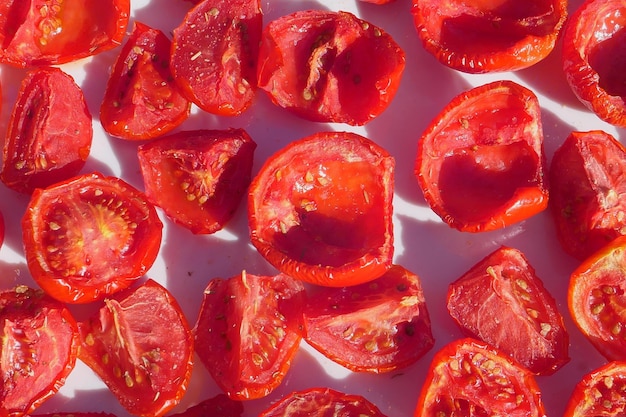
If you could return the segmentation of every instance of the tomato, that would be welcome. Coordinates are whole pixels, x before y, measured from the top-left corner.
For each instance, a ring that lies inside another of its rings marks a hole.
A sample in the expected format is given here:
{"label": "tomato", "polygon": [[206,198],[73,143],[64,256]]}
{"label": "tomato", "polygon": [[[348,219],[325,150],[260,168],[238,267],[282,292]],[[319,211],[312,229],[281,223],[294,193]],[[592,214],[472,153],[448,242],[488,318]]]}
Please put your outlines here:
{"label": "tomato", "polygon": [[233,400],[224,394],[219,394],[195,405],[180,413],[174,414],[170,414],[169,417],[204,417],[208,416],[229,417],[238,417],[243,415],[244,408],[242,402]]}
{"label": "tomato", "polygon": [[281,384],[299,347],[301,338],[303,289],[302,284],[286,275],[260,276],[249,274],[244,271],[239,275],[227,279],[215,278],[210,281],[204,292],[199,314],[194,330],[197,355],[218,385],[231,399],[238,400],[256,399],[266,396]]}
{"label": "tomato", "polygon": [[29,270],[36,282],[47,292],[55,298],[68,303],[84,303],[96,300],[127,287],[141,276],[151,267],[157,256],[161,244],[162,226],[155,209],[140,192],[122,180],[114,177],[105,177],[97,172],[79,176],[43,189],[35,190],[27,207],[22,222],[24,249]]}
{"label": "tomato", "polygon": [[622,144],[608,133],[601,131],[572,132],[554,153],[549,171],[550,179],[551,210],[556,227],[557,235],[564,250],[578,259],[583,260],[617,237],[626,233],[626,220],[623,214],[626,209],[626,150]]}
{"label": "tomato", "polygon": [[345,123],[351,125],[364,125],[382,113],[388,106],[397,91],[405,66],[405,54],[391,36],[378,27],[347,12],[336,12],[321,10],[306,10],[283,16],[269,23],[265,28],[262,35],[257,74],[259,87],[265,91],[276,105],[287,109],[304,118],[315,121]]}
{"label": "tomato", "polygon": [[220,0],[208,2],[200,2],[189,11],[180,25],[174,29],[171,56],[171,69],[182,92],[193,102],[205,111],[220,115],[234,116],[242,113],[251,105],[256,91],[256,69],[259,45],[263,23],[261,7],[259,0]]}
{"label": "tomato", "polygon": [[548,184],[544,176],[545,162],[540,107],[536,96],[528,89],[512,81],[497,81],[473,88],[456,96],[427,127],[418,143],[415,171],[421,189],[430,207],[448,225],[461,231],[476,232],[495,230],[526,219],[544,210],[548,204]]}
{"label": "tomato", "polygon": [[507,416],[544,417],[545,413],[540,391],[533,374],[505,354],[489,345],[470,338],[452,341],[436,353],[427,372],[426,379],[422,387],[415,412],[416,417],[433,417],[443,415],[483,416]]}
{"label": "tomato", "polygon": [[244,129],[230,129],[228,130],[206,130],[182,131],[150,142],[139,147],[138,156],[148,199],[161,208],[175,222],[198,234],[206,234],[213,233],[223,228],[233,215],[247,191],[251,178],[254,151],[257,145]]}
{"label": "tomato", "polygon": [[467,335],[484,341],[511,356],[534,373],[545,375],[552,374],[569,361],[568,351],[569,337],[555,300],[547,290],[522,252],[516,249],[503,246],[488,255],[455,281],[450,284],[447,297],[447,307],[451,316]]}
{"label": "tomato", "polygon": [[577,98],[601,119],[616,126],[626,127],[626,4],[621,0],[585,0],[572,15],[565,29],[563,38],[562,59],[563,68],[567,81]]}
{"label": "tomato", "polygon": [[81,89],[70,75],[55,67],[30,70],[22,81],[17,100],[13,108],[3,152],[3,162],[0,178],[5,185],[16,191],[30,194],[36,188],[42,188],[77,175],[85,164],[90,152],[93,134],[91,115]]}
{"label": "tomato", "polygon": [[59,302],[46,295],[43,291],[22,286],[18,286],[13,289],[0,291],[0,311],[2,359],[0,369],[2,376],[2,395],[0,399],[0,415],[10,417],[19,417],[31,412],[56,393],[64,384],[66,378],[74,368],[78,347],[78,331],[76,322],[67,308]]}
{"label": "tomato", "polygon": [[53,412],[55,413],[43,414],[34,414],[29,417],[117,417],[113,414],[107,413],[101,412],[103,413],[97,412]]}
{"label": "tomato", "polygon": [[299,279],[317,284],[340,287],[369,281],[382,275],[391,266],[393,251],[392,207],[395,160],[386,151],[369,139],[351,132],[320,132],[291,143],[277,152],[266,161],[250,185],[248,208],[252,243],[266,260],[282,272]]}
{"label": "tomato", "polygon": [[130,14],[130,0],[10,0],[0,3],[0,62],[19,67],[29,67],[67,63],[111,49],[119,45],[124,37]]}
{"label": "tomato", "polygon": [[132,33],[122,48],[108,80],[103,100],[100,109],[100,120],[104,129],[111,135],[130,140],[150,139],[165,134],[181,124],[190,115],[191,103],[179,92],[169,67],[171,42],[164,33],[139,22],[135,21]]}
{"label": "tomato", "polygon": [[575,387],[570,397],[563,415],[565,417],[604,416],[623,416],[626,412],[626,362],[609,362],[592,371],[584,376]]}
{"label": "tomato", "polygon": [[92,318],[79,323],[81,342],[79,358],[99,375],[124,408],[133,415],[158,417],[163,415],[179,403],[187,388],[191,374],[193,362],[193,336],[179,305],[168,290],[155,281],[148,279],[145,283],[105,299],[101,308]]}
{"label": "tomato", "polygon": [[383,276],[373,281],[354,286],[339,288],[322,287],[310,290],[304,311],[304,321],[305,339],[308,343],[326,356],[345,367],[354,371],[386,372],[406,367],[421,358],[434,344],[429,315],[419,277],[402,267],[394,264]]}

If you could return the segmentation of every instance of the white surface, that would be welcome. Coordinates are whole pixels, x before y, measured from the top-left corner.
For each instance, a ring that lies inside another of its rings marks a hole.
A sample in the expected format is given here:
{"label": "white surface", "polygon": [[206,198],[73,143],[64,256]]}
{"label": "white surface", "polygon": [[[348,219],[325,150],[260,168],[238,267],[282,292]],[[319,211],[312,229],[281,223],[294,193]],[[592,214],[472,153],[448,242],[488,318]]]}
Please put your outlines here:
{"label": "white surface", "polygon": [[[409,0],[401,0],[382,6],[360,3],[356,0],[261,0],[266,22],[296,10],[325,7],[329,9],[350,11],[390,33],[406,52],[407,64],[400,90],[390,107],[378,118],[362,128],[314,123],[297,118],[272,105],[261,91],[250,110],[238,118],[219,118],[196,110],[179,129],[243,127],[258,144],[253,172],[257,172],[264,159],[290,141],[315,132],[329,129],[350,130],[363,134],[383,146],[396,158],[395,233],[395,262],[418,274],[422,280],[436,340],[435,348],[417,363],[403,371],[380,375],[355,374],[329,362],[303,344],[283,385],[267,398],[244,403],[245,416],[255,416],[272,401],[291,391],[316,386],[328,386],[344,392],[364,395],[390,417],[412,416],[426,370],[435,351],[461,335],[447,314],[445,300],[447,285],[500,245],[505,244],[522,250],[553,296],[566,320],[571,340],[571,362],[551,377],[537,377],[549,415],[560,416],[573,387],[583,374],[603,363],[603,359],[574,327],[567,311],[565,296],[569,275],[578,263],[563,253],[555,238],[553,225],[547,211],[502,231],[480,234],[466,234],[451,229],[440,221],[426,206],[413,174],[417,139],[430,121],[450,99],[465,89],[497,79],[511,79],[529,87],[539,96],[543,111],[545,146],[548,158],[572,130],[602,129],[625,141],[626,131],[610,127],[581,106],[562,77],[559,47],[544,62],[515,74],[467,75],[445,68],[423,50],[413,25]],[[256,274],[270,274],[274,272],[249,244],[245,202],[225,230],[211,236],[194,236],[185,229],[173,225],[160,213],[165,225],[163,242],[159,258],[147,275],[166,285],[182,305],[191,325],[195,322],[203,290],[210,278],[234,276],[243,269]],[[83,88],[94,119],[95,133],[91,155],[84,171],[98,170],[106,174],[120,176],[138,188],[143,188],[136,156],[137,144],[108,137],[102,130],[97,115],[109,70],[118,49],[63,67]],[[128,416],[100,380],[82,362],[78,364],[59,394],[44,404],[37,412],[68,411],[107,411],[122,417]],[[8,288],[20,283],[34,285],[24,262],[19,224],[28,198],[0,186],[0,209],[4,214],[7,226],[5,243],[0,252],[0,286]],[[191,4],[182,0],[133,0],[133,18],[170,34]],[[220,392],[205,371],[199,364],[194,370],[191,386],[175,412]],[[2,67],[1,80],[3,89],[2,126],[3,130],[24,71]],[[89,312],[89,306],[72,309],[79,315]],[[571,0],[570,12],[582,1]]]}

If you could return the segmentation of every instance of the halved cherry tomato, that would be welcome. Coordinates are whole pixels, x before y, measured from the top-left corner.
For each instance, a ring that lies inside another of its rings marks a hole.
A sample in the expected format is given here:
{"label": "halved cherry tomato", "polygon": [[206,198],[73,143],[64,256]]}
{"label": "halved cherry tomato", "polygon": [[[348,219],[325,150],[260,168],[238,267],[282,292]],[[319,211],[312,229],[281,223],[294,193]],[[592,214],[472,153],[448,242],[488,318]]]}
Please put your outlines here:
{"label": "halved cherry tomato", "polygon": [[283,16],[269,23],[263,31],[257,74],[259,87],[266,91],[275,104],[309,120],[324,122],[336,122],[362,126],[375,118],[386,109],[397,91],[405,66],[405,54],[391,36],[378,27],[347,12],[336,12],[321,10],[306,10]]}
{"label": "halved cherry tomato", "polygon": [[213,278],[205,289],[199,316],[194,329],[197,355],[216,382],[231,399],[240,400],[263,398],[280,385],[289,369],[302,337],[302,304],[304,296],[304,287],[300,282],[282,274],[274,276],[260,276],[244,273],[228,279]]}
{"label": "halved cherry tomato", "polygon": [[157,417],[163,415],[179,403],[187,389],[193,365],[193,338],[191,330],[178,304],[169,291],[158,283],[150,279],[141,285],[105,299],[102,308],[90,319],[79,323],[81,346],[79,357],[102,379],[126,410],[133,415]]}
{"label": "halved cherry tomato", "polygon": [[180,25],[174,29],[171,56],[171,69],[181,90],[188,98],[202,109],[208,112],[221,115],[239,115],[251,105],[256,89],[256,66],[263,21],[260,0],[218,0],[209,2],[200,2],[189,11]]}
{"label": "halved cherry tomato", "polygon": [[42,290],[29,288],[25,286],[18,286],[13,289],[0,292],[0,317],[2,342],[1,347],[2,359],[0,363],[0,369],[2,381],[2,394],[0,398],[0,415],[7,417],[19,417],[31,412],[56,393],[64,384],[66,378],[74,368],[78,347],[78,331],[76,322],[67,308],[62,304],[46,295]]}
{"label": "halved cherry tomato", "polygon": [[391,265],[393,254],[392,203],[395,160],[382,148],[369,139],[351,132],[320,132],[291,143],[268,159],[251,183],[248,208],[252,242],[262,256],[283,273],[316,284],[341,287],[369,281],[381,276]]}
{"label": "halved cherry tomato", "polygon": [[345,367],[354,371],[378,372],[387,372],[405,367],[415,362],[431,349],[434,344],[429,315],[419,277],[400,266],[394,265],[383,276],[367,283],[343,288],[314,288],[310,290],[304,311],[304,321],[305,339],[308,343],[326,356]]}
{"label": "halved cherry tomato", "polygon": [[111,135],[129,140],[150,139],[164,134],[172,130],[189,117],[191,103],[179,92],[169,67],[171,42],[164,33],[135,20],[132,33],[122,48],[110,75],[100,109],[100,120],[104,129]]}
{"label": "halved cherry tomato", "polygon": [[416,29],[425,49],[443,64],[453,69],[469,73],[483,73],[503,71],[514,71],[529,67],[544,59],[554,48],[567,18],[567,0],[533,0],[521,2],[513,1],[487,0],[476,1],[454,0],[442,3],[437,0],[413,0],[412,12]]}
{"label": "halved cherry tomato", "polygon": [[609,362],[583,376],[583,377],[575,387],[568,402],[563,417],[604,416],[622,416],[626,414],[626,362]]}
{"label": "halved cherry tomato", "polygon": [[22,221],[24,249],[29,270],[37,283],[48,293],[58,300],[70,303],[84,303],[96,300],[127,287],[145,273],[152,265],[159,251],[162,234],[162,224],[153,205],[148,202],[143,194],[122,180],[114,177],[105,177],[97,172],[76,177],[44,189],[38,189],[33,193]]}
{"label": "halved cherry tomato", "polygon": [[488,255],[450,285],[447,297],[447,308],[452,317],[467,335],[484,341],[510,356],[536,374],[551,375],[569,361],[568,351],[569,339],[562,316],[559,311],[555,300],[547,290],[522,252],[516,249],[503,246]]}
{"label": "halved cherry tomato", "polygon": [[129,20],[131,0],[9,0],[0,3],[0,62],[20,67],[30,67],[65,63],[96,54],[113,48],[121,43]]}
{"label": "halved cherry tomato", "polygon": [[475,232],[495,230],[526,219],[545,209],[548,203],[548,186],[544,174],[545,159],[540,106],[534,92],[512,81],[497,81],[473,88],[455,97],[428,126],[418,143],[415,172],[420,186],[429,205],[448,225],[462,231]]}
{"label": "halved cherry tomato", "polygon": [[208,130],[182,131],[150,142],[139,147],[138,156],[148,199],[161,208],[175,222],[198,234],[206,234],[213,233],[223,228],[233,215],[245,194],[250,183],[254,152],[256,144],[244,129],[230,129],[228,130]]}
{"label": "halved cherry tomato", "polygon": [[29,71],[23,80],[12,112],[3,153],[3,163],[0,175],[2,182],[10,188],[19,192],[30,193],[36,188],[44,188],[55,183],[77,175],[84,165],[90,153],[93,133],[91,116],[81,88],[75,83],[72,77],[56,67],[49,67]]}
{"label": "halved cherry tomato", "polygon": [[590,131],[588,132],[572,132],[554,153],[550,168],[550,205],[559,241],[566,252],[578,259],[583,260],[616,238],[626,233],[626,219],[624,215],[626,208],[626,148],[610,134],[602,131]]}
{"label": "halved cherry tomato", "polygon": [[626,3],[621,0],[585,0],[572,15],[564,31],[562,55],[563,68],[568,83],[578,99],[603,120],[617,126],[626,127]]}
{"label": "halved cherry tomato", "polygon": [[415,412],[415,417],[431,417],[447,415],[480,416],[511,416],[544,417],[545,413],[540,391],[536,381],[532,373],[505,354],[489,345],[470,338],[452,341],[435,354],[427,373],[426,379],[422,387]]}
{"label": "halved cherry tomato", "polygon": [[210,416],[221,417],[238,417],[243,415],[244,408],[242,402],[233,400],[224,394],[219,394],[201,402],[180,413],[167,415],[170,417],[206,417]]}

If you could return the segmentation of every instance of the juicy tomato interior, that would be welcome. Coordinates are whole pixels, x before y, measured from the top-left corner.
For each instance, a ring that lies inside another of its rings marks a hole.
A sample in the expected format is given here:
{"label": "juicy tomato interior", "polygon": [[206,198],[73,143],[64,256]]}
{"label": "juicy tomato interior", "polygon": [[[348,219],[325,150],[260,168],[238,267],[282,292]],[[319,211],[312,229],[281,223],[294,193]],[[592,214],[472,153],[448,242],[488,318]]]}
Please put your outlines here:
{"label": "juicy tomato interior", "polygon": [[626,403],[624,400],[624,394],[626,391],[626,363],[617,361],[615,362],[610,362],[596,369],[585,375],[577,385],[571,395],[563,417],[592,416],[620,416],[626,414]]}

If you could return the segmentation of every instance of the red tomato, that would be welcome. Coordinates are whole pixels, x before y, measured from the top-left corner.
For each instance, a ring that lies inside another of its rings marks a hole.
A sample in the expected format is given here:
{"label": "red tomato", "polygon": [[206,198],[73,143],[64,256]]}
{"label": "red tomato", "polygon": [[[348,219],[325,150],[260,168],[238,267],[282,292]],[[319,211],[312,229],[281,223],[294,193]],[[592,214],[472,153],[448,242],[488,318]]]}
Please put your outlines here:
{"label": "red tomato", "polygon": [[321,10],[308,10],[281,17],[269,23],[263,31],[257,72],[259,87],[266,91],[275,104],[309,120],[324,122],[336,122],[358,125],[366,124],[385,110],[397,91],[405,65],[404,52],[389,35],[379,28],[347,12],[336,12]]}
{"label": "red tomato", "polygon": [[53,412],[55,413],[43,414],[34,414],[29,417],[117,417],[113,414],[108,413],[92,412]]}
{"label": "red tomato", "polygon": [[200,2],[189,11],[182,22],[173,32],[171,60],[171,69],[178,84],[182,91],[188,98],[202,109],[208,112],[221,115],[239,115],[251,105],[256,89],[256,69],[262,26],[262,12],[259,0],[218,0]]}
{"label": "red tomato", "polygon": [[542,60],[553,50],[567,18],[567,0],[552,0],[508,1],[485,0],[477,1],[454,0],[443,3],[437,0],[413,0],[413,18],[419,36],[425,49],[443,64],[453,69],[469,73],[483,73],[503,71],[514,71],[526,68]]}
{"label": "red tomato", "polygon": [[248,207],[252,242],[262,256],[283,273],[316,284],[341,287],[369,281],[382,275],[391,265],[393,254],[392,208],[395,161],[386,151],[370,140],[351,132],[320,132],[291,143],[268,159],[251,183]]}
{"label": "red tomato", "polygon": [[143,145],[138,148],[138,156],[148,199],[161,208],[175,222],[198,234],[210,234],[222,229],[227,221],[231,219],[246,192],[250,182],[254,151],[257,145],[244,129],[219,130],[202,130],[178,132]]}
{"label": "red tomato", "polygon": [[55,298],[68,303],[84,303],[96,300],[127,287],[146,272],[154,262],[160,247],[162,226],[155,209],[141,193],[120,179],[94,173],[80,176],[34,192],[22,220],[24,248],[29,270],[37,283],[47,292]]}
{"label": "red tomato", "polygon": [[31,412],[56,393],[64,384],[66,378],[74,368],[78,347],[78,333],[77,324],[67,308],[59,302],[45,295],[43,291],[18,285],[15,289],[0,291],[0,321],[2,325],[2,361],[0,369],[2,384],[2,395],[0,401],[0,415],[7,417],[19,417]]}
{"label": "red tomato", "polygon": [[91,116],[81,88],[75,83],[72,77],[56,67],[31,70],[23,80],[12,112],[3,153],[3,163],[0,178],[5,185],[19,192],[30,193],[36,188],[43,188],[78,174],[83,167],[90,153],[93,133]]}
{"label": "red tomato", "polygon": [[243,415],[244,408],[242,402],[233,400],[223,393],[203,401],[195,405],[180,413],[174,414],[170,414],[169,417],[206,417],[210,416],[221,417],[238,417]]}
{"label": "red tomato", "polygon": [[565,251],[578,259],[583,260],[617,237],[626,233],[626,220],[623,215],[626,210],[626,148],[611,135],[602,131],[572,132],[554,154],[550,168],[550,199],[551,210],[560,242]]}
{"label": "red tomato", "polygon": [[563,417],[607,416],[622,416],[626,414],[626,362],[610,362],[602,366],[585,375],[575,387],[571,395],[564,413]]}
{"label": "red tomato", "polygon": [[578,8],[571,17],[564,31],[562,57],[563,67],[566,78],[572,90],[579,100],[603,120],[617,126],[626,127],[626,3],[622,0],[586,0]]}
{"label": "red tomato", "polygon": [[467,335],[484,341],[511,356],[534,373],[545,375],[552,374],[569,361],[568,351],[569,339],[563,320],[554,298],[548,292],[523,254],[519,250],[506,247],[500,247],[475,265],[470,270],[449,286],[447,298],[447,308],[452,317]]}
{"label": "red tomato", "polygon": [[81,343],[79,358],[99,375],[126,410],[133,415],[157,417],[163,415],[179,403],[187,388],[192,371],[193,339],[191,331],[180,307],[169,291],[153,280],[148,280],[140,286],[115,295],[104,300],[104,304],[92,318],[79,324]]}
{"label": "red tomato", "polygon": [[245,272],[226,280],[217,278],[211,280],[205,290],[199,316],[194,330],[197,355],[216,382],[231,399],[238,400],[254,399],[266,396],[282,382],[298,349],[301,338],[303,287],[300,282],[282,274],[273,277],[252,275]]}
{"label": "red tomato", "polygon": [[308,343],[326,356],[345,367],[354,371],[386,372],[406,367],[421,358],[434,344],[429,315],[419,277],[400,266],[394,265],[382,276],[374,281],[350,287],[313,289],[307,300],[304,312],[304,321],[305,339]]}
{"label": "red tomato", "polygon": [[544,417],[545,413],[540,391],[533,374],[503,353],[487,344],[468,338],[454,341],[443,347],[433,358],[420,393],[414,417],[432,417],[446,415],[479,416],[505,416]]}
{"label": "red tomato", "polygon": [[545,209],[548,203],[548,188],[544,173],[545,159],[540,107],[536,96],[528,89],[511,81],[497,81],[474,88],[455,97],[429,125],[419,140],[415,171],[420,186],[429,205],[448,225],[462,231],[475,232],[495,230],[526,219]]}
{"label": "red tomato", "polygon": [[0,62],[20,67],[29,67],[65,63],[106,51],[120,44],[124,36],[130,13],[130,0],[8,0],[0,3]]}
{"label": "red tomato", "polygon": [[179,92],[169,68],[171,41],[161,31],[135,21],[132,33],[122,48],[111,73],[100,109],[100,120],[104,129],[111,135],[129,140],[150,139],[164,134],[172,130],[189,117],[191,103]]}

